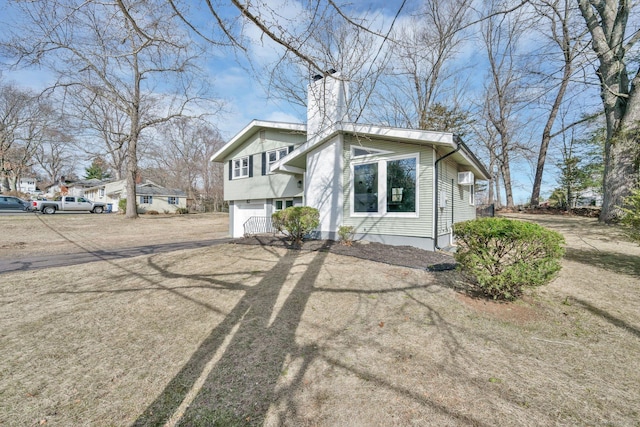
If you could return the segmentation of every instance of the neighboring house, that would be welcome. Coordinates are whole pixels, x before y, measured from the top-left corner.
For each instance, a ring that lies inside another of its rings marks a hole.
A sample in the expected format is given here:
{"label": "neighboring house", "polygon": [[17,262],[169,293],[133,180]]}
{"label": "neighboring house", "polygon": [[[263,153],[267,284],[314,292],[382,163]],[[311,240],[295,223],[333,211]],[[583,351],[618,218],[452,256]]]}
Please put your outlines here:
{"label": "neighboring house", "polygon": [[[157,211],[161,213],[166,212],[174,213],[178,208],[187,208],[187,194],[181,190],[168,189],[158,185],[150,181],[146,181],[136,185],[137,201],[138,207],[141,212],[152,210]],[[119,200],[127,198],[126,179],[112,182],[102,184],[85,190],[85,196],[92,201],[98,201],[111,204],[112,211],[117,212]]]}
{"label": "neighboring house", "polygon": [[46,189],[46,194],[50,196],[59,195],[66,195],[78,197],[84,197],[87,189],[97,186],[105,182],[98,179],[86,179],[88,180],[66,181],[57,183],[50,186]]}
{"label": "neighboring house", "polygon": [[21,177],[18,181],[17,186],[17,190],[22,193],[29,194],[34,194],[37,192],[36,183],[36,179],[33,177]]}
{"label": "neighboring house", "polygon": [[316,237],[337,240],[339,226],[355,226],[355,238],[398,245],[410,245],[431,250],[452,244],[452,223],[475,218],[475,179],[486,180],[489,174],[482,164],[458,137],[451,133],[387,127],[348,122],[346,114],[347,86],[338,74],[317,76],[309,87],[307,125],[254,120],[211,157],[211,161],[225,163],[224,197],[229,203],[230,235],[240,237],[249,231],[244,228],[263,222],[267,224],[272,213],[289,206],[307,205],[319,209],[321,222]]}
{"label": "neighboring house", "polygon": [[587,188],[579,193],[576,202],[576,206],[582,207],[583,206],[602,206],[603,198],[601,192],[594,188]]}

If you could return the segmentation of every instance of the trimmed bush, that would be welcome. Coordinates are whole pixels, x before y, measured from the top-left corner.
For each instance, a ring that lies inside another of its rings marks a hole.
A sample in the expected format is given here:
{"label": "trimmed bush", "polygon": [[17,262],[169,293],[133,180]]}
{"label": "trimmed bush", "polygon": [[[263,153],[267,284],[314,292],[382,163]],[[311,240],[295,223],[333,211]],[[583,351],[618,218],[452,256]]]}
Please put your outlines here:
{"label": "trimmed bush", "polygon": [[182,207],[180,207],[175,210],[176,215],[177,214],[188,214],[189,212],[188,208]]}
{"label": "trimmed bush", "polygon": [[564,241],[563,236],[536,224],[503,218],[482,218],[454,224],[454,233],[458,247],[455,258],[463,272],[483,294],[494,299],[513,300],[519,297],[525,287],[547,284],[561,268],[560,260],[564,253],[563,245]]}
{"label": "trimmed bush", "polygon": [[272,221],[274,228],[280,232],[284,232],[294,244],[298,245],[302,243],[304,236],[308,234],[319,226],[319,211],[315,208],[304,206],[296,206],[284,209],[272,214]]}
{"label": "trimmed bush", "polygon": [[120,198],[118,202],[118,209],[121,214],[126,214],[127,200],[126,198]]}
{"label": "trimmed bush", "polygon": [[640,243],[640,188],[633,191],[632,194],[624,199],[624,207],[622,207],[623,213],[621,217],[620,223],[623,227],[623,229],[631,240],[637,243]]}
{"label": "trimmed bush", "polygon": [[159,212],[156,210],[149,210],[144,212],[147,215],[159,215]]}

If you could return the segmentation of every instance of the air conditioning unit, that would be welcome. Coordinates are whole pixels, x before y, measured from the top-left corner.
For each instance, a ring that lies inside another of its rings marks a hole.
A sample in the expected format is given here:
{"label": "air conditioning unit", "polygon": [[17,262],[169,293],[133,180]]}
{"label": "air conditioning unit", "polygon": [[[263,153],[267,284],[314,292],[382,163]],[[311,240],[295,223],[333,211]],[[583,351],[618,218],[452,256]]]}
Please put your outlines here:
{"label": "air conditioning unit", "polygon": [[473,185],[474,183],[474,176],[472,172],[471,171],[467,171],[465,172],[459,172],[458,175],[458,185]]}

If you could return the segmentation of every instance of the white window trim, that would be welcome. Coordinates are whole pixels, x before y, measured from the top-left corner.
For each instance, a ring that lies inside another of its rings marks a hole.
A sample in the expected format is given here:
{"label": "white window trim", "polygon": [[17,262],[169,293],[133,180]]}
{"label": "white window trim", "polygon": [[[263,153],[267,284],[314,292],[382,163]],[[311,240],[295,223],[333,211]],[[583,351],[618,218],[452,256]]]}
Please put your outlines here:
{"label": "white window trim", "polygon": [[[363,146],[358,144],[350,144],[350,158],[356,160],[360,161],[360,160],[377,158],[382,155],[388,155],[394,153],[391,151],[368,147]],[[355,149],[367,150],[373,152],[365,155],[355,155]]]}
{"label": "white window trim", "polygon": [[[238,158],[232,160],[232,180],[244,178],[248,178],[249,176],[249,156],[246,156]],[[242,174],[243,166],[243,162],[245,159],[247,164],[246,169],[246,174]],[[237,169],[236,166],[236,162],[239,162],[239,166]],[[238,175],[236,177],[236,171],[238,171]]]}
{"label": "white window trim", "polygon": [[[392,156],[362,156],[352,160],[350,164],[349,193],[350,191],[350,217],[380,217],[403,218],[419,218],[419,200],[420,178],[420,153],[412,153],[412,154]],[[387,162],[398,160],[409,159],[414,157],[416,161],[416,175],[415,202],[416,212],[387,212]],[[372,163],[378,163],[378,212],[354,212],[355,201],[354,180],[354,166],[362,164],[371,164]],[[381,183],[383,183],[383,192],[381,189]]]}
{"label": "white window trim", "polygon": [[[273,211],[275,212],[286,209],[287,208],[286,204],[287,202],[291,202],[291,206],[295,206],[293,198],[285,198],[283,199],[274,199],[273,202]],[[278,200],[279,201],[281,201],[283,206],[282,209],[278,209],[276,208]]]}
{"label": "white window trim", "polygon": [[[289,152],[289,150],[288,146],[286,147],[281,147],[276,149],[270,150],[266,152],[267,167],[266,170],[267,174],[273,173],[271,171],[271,169],[272,165],[276,163],[281,159],[287,156]],[[275,152],[276,156],[276,160],[272,161],[270,159],[270,154]]]}
{"label": "white window trim", "polygon": [[471,184],[469,187],[469,193],[470,191],[469,198],[469,204],[473,206],[475,206],[475,184]]}

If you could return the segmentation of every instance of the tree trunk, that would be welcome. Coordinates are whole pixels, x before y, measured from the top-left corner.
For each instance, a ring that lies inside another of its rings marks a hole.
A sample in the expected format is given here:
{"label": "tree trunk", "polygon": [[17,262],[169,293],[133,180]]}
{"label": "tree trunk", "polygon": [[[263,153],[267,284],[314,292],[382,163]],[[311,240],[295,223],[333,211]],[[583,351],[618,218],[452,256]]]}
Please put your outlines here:
{"label": "tree trunk", "polygon": [[572,71],[571,62],[569,58],[565,65],[563,76],[560,87],[556,96],[543,131],[533,186],[530,202],[531,206],[539,206],[539,201],[542,181],[548,148],[551,140],[551,131],[558,113],[568,85],[570,80]]}
{"label": "tree trunk", "polygon": [[137,205],[137,197],[136,186],[138,178],[138,169],[137,144],[140,133],[140,105],[141,95],[140,88],[142,76],[139,70],[138,63],[138,55],[134,52],[132,62],[134,83],[133,88],[134,92],[129,113],[130,125],[130,132],[127,150],[126,168],[127,184],[127,201],[126,218],[133,219],[138,218]]}
{"label": "tree trunk", "polygon": [[496,173],[492,172],[495,186],[495,208],[497,209],[501,209],[502,207],[501,195],[500,178],[501,174],[499,169],[494,172]]}
{"label": "tree trunk", "polygon": [[639,39],[636,31],[626,40],[626,28],[632,5],[630,0],[604,0],[597,2],[586,0],[578,0],[578,4],[592,39],[592,47],[598,57],[599,65],[597,72],[601,85],[601,93],[607,125],[607,133],[605,143],[605,166],[603,182],[603,205],[600,220],[606,222],[612,222],[619,219],[624,198],[631,194],[632,189],[637,186],[640,173],[638,164],[640,146],[638,137],[640,114],[640,100],[638,92],[640,77],[637,71],[631,83],[626,63],[625,55]]}
{"label": "tree trunk", "polygon": [[619,217],[621,213],[620,207],[624,205],[624,198],[631,194],[632,190],[638,185],[638,140],[635,132],[630,132],[625,135],[621,133],[605,146],[605,173],[603,187],[603,207],[600,218],[601,221],[608,222],[616,221]]}
{"label": "tree trunk", "polygon": [[510,172],[509,153],[508,155],[509,145],[504,138],[503,143],[503,152],[501,162],[501,174],[503,179],[506,199],[506,208],[513,208],[514,206],[511,178]]}
{"label": "tree trunk", "polygon": [[563,74],[558,91],[552,105],[543,131],[534,180],[530,202],[531,206],[538,206],[540,201],[540,194],[542,181],[548,148],[551,140],[551,131],[562,103],[573,72],[573,51],[578,42],[574,40],[574,45],[572,48],[572,36],[569,26],[569,21],[571,14],[569,4],[569,0],[565,0],[563,4],[545,4],[552,9],[551,16],[556,17],[550,21],[553,27],[556,18],[560,23],[562,31],[557,36],[555,31],[551,32],[553,36],[552,40],[559,46],[562,51],[563,57]]}

